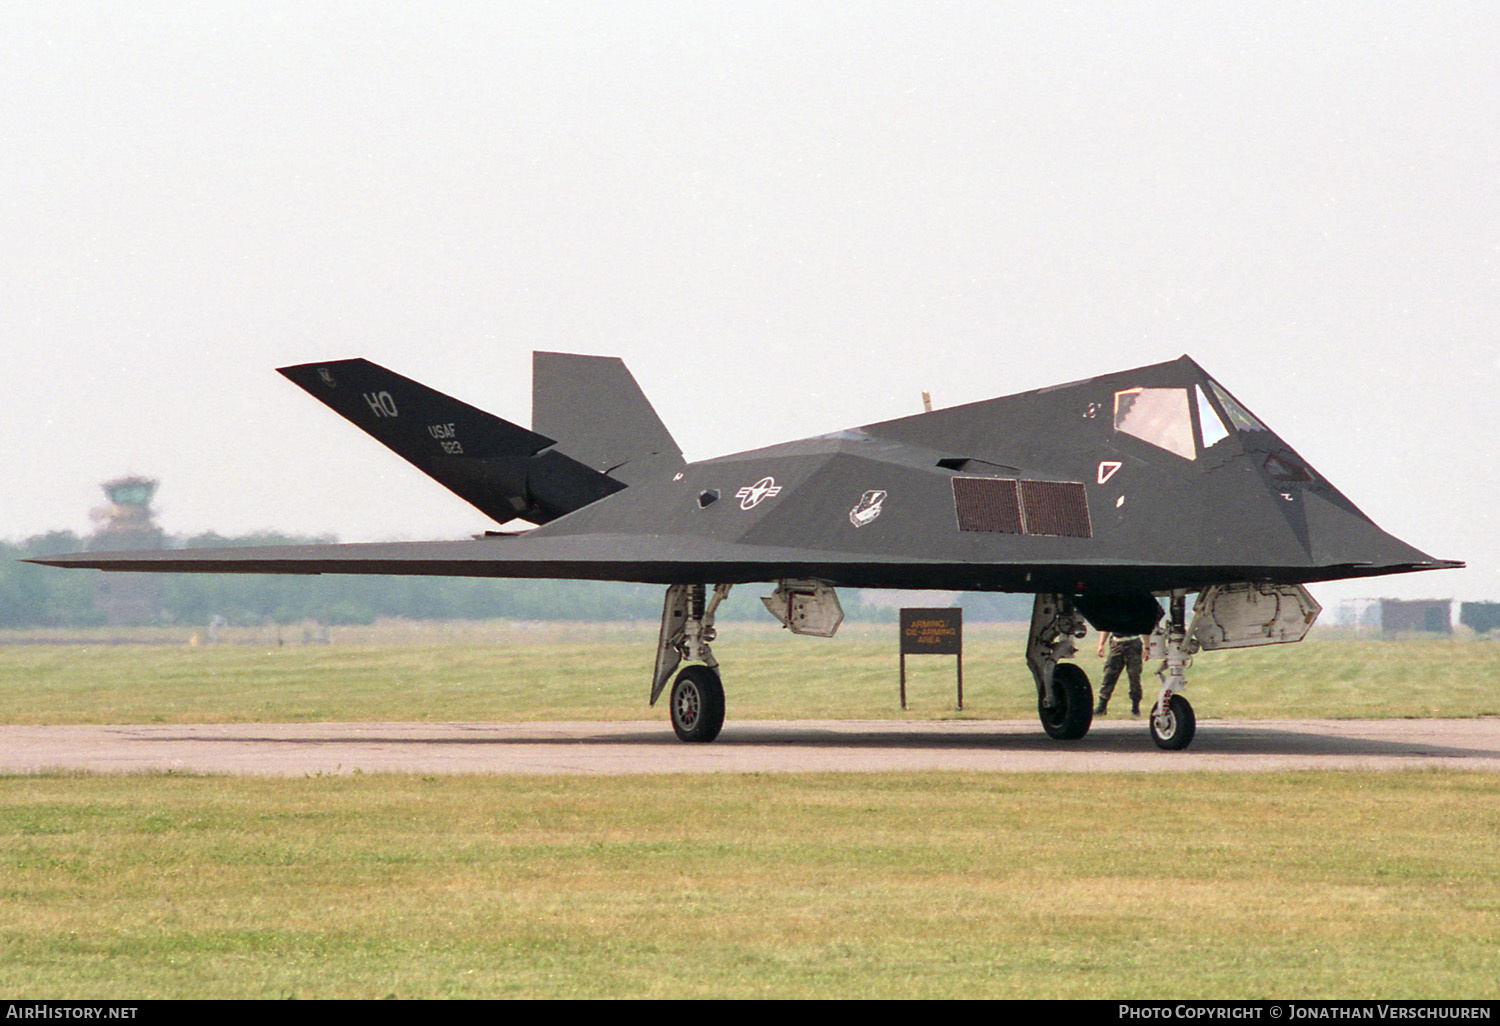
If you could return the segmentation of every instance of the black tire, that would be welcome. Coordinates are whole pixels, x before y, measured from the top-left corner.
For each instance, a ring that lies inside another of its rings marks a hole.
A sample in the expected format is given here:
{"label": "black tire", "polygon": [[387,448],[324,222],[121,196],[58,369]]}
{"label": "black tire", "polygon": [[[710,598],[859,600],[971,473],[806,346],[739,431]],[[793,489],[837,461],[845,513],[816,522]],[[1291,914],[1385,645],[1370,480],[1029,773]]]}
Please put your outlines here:
{"label": "black tire", "polygon": [[681,741],[703,743],[714,741],[722,729],[725,712],[725,698],[721,680],[716,671],[706,666],[695,665],[684,668],[678,675],[671,690],[669,705],[674,732]]}
{"label": "black tire", "polygon": [[1154,705],[1150,719],[1150,731],[1153,740],[1158,747],[1165,750],[1181,750],[1187,748],[1194,736],[1196,724],[1193,710],[1188,700],[1180,694],[1172,694],[1165,715],[1158,715]]}
{"label": "black tire", "polygon": [[1057,664],[1052,673],[1057,702],[1051,710],[1043,707],[1039,697],[1039,716],[1043,727],[1048,736],[1057,740],[1076,740],[1085,736],[1091,725],[1093,714],[1093,692],[1086,673],[1076,664]]}

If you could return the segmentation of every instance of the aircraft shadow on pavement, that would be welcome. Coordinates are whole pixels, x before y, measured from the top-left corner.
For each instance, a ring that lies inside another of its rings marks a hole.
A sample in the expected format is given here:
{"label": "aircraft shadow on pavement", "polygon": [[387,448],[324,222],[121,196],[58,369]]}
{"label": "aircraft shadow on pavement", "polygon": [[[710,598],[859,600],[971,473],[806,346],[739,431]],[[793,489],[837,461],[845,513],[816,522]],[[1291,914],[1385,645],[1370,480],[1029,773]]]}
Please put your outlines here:
{"label": "aircraft shadow on pavement", "polygon": [[[1058,742],[1029,727],[949,734],[873,724],[869,729],[837,730],[808,725],[729,723],[712,745],[696,746],[704,750],[723,748],[765,748],[851,750],[896,749],[915,751],[1017,751],[1088,755],[1149,752],[1156,749],[1142,721],[1125,725],[1127,729],[1097,729],[1078,741]],[[588,734],[586,725],[576,734],[545,733],[517,736],[497,735],[477,726],[473,736],[417,732],[358,736],[305,736],[244,735],[230,736],[152,735],[137,738],[145,742],[172,743],[267,744],[287,747],[337,745],[359,748],[375,746],[416,747],[420,746],[510,749],[551,746],[666,748],[685,748],[668,729]],[[1227,724],[1200,730],[1192,752],[1197,755],[1354,756],[1500,760],[1500,751],[1438,744],[1427,741],[1405,741]],[[1176,753],[1161,752],[1165,767]]]}

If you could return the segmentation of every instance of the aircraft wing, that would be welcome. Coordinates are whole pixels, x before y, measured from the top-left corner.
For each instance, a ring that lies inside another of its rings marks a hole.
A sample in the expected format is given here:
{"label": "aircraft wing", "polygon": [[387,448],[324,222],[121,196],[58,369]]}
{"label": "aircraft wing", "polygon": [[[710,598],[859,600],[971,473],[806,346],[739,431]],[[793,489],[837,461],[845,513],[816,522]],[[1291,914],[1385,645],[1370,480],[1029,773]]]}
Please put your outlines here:
{"label": "aircraft wing", "polygon": [[329,573],[575,579],[664,584],[710,581],[730,584],[813,578],[841,587],[1034,592],[1053,589],[1076,591],[1162,590],[1249,579],[1289,584],[1462,566],[1443,560],[1325,566],[1236,566],[1150,563],[1101,557],[1082,560],[1013,559],[1006,562],[980,562],[867,551],[857,552],[744,543],[690,535],[593,533],[554,536],[498,535],[458,541],[396,542],[79,553],[36,558],[29,562],[58,567],[147,572],[317,574]]}

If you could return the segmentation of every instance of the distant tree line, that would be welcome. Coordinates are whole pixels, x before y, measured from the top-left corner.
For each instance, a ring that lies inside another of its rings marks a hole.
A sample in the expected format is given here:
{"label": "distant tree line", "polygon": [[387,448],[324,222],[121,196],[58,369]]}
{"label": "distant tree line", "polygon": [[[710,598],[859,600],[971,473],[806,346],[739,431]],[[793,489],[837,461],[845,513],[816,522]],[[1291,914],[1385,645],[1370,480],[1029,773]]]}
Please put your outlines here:
{"label": "distant tree line", "polygon": [[[202,625],[216,615],[235,625],[287,624],[310,620],[333,625],[370,623],[383,616],[428,620],[467,619],[618,621],[633,620],[657,621],[662,613],[663,589],[659,586],[607,582],[367,575],[160,574],[158,623]],[[22,563],[24,558],[84,550],[89,540],[61,530],[14,543],[0,542],[0,628],[99,626],[106,619],[97,602],[98,571],[65,570]],[[970,621],[1026,619],[1030,613],[1030,596],[970,593],[960,598]],[[266,533],[229,538],[212,533],[166,541],[170,547],[249,546],[326,543],[335,539]],[[718,614],[724,621],[768,618],[757,597],[770,588],[751,586],[736,588]],[[848,621],[895,621],[896,610],[861,602],[852,589],[839,595]]]}

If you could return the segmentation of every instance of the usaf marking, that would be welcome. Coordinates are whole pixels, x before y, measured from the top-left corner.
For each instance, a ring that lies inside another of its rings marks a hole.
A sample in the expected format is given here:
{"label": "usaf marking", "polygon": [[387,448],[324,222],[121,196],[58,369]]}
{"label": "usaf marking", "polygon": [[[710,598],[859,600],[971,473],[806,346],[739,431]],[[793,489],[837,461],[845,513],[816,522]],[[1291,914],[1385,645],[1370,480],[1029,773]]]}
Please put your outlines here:
{"label": "usaf marking", "polygon": [[768,476],[758,481],[753,485],[744,487],[736,491],[736,497],[740,499],[740,507],[743,511],[752,509],[765,499],[777,495],[782,488],[775,483],[774,477]]}
{"label": "usaf marking", "polygon": [[459,455],[463,453],[462,445],[456,440],[456,431],[455,426],[452,422],[444,424],[429,424],[426,429],[432,437],[437,440],[446,454]]}

